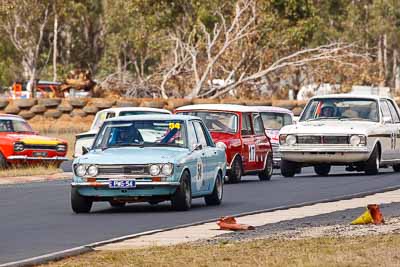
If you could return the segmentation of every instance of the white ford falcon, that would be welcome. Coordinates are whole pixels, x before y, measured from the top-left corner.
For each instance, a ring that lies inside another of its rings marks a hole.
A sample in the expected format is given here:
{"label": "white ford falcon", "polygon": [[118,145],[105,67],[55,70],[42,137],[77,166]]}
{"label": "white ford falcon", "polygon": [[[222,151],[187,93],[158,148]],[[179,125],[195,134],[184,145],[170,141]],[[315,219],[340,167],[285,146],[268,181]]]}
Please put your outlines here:
{"label": "white ford falcon", "polygon": [[400,172],[400,123],[399,108],[393,100],[386,97],[339,94],[311,98],[300,116],[299,123],[283,127],[280,132],[281,172],[284,177],[292,177],[306,166],[313,166],[315,171],[319,175],[328,175],[332,165],[338,165],[347,166],[346,171],[363,171],[367,174],[377,174],[380,167],[392,166],[395,172]]}

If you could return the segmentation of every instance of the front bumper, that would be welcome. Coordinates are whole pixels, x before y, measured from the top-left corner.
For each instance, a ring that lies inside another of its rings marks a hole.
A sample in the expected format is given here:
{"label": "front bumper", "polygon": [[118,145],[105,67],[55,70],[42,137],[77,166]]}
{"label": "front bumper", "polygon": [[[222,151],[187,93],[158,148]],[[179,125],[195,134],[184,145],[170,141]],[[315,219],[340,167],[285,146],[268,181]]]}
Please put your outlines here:
{"label": "front bumper", "polygon": [[58,156],[52,157],[34,157],[22,155],[15,155],[7,157],[7,160],[13,161],[11,160],[31,161],[65,161],[70,160],[66,157],[62,157]]}
{"label": "front bumper", "polygon": [[302,163],[325,163],[338,164],[342,163],[346,164],[350,163],[366,161],[369,157],[371,152],[368,147],[362,146],[353,146],[323,145],[301,146],[281,146],[279,150],[281,154],[281,158],[285,160],[297,162]]}
{"label": "front bumper", "polygon": [[[136,184],[136,188],[144,188],[165,187],[178,187],[180,184],[180,182],[153,182],[141,181],[137,181]],[[73,187],[83,188],[86,187],[103,187],[108,188],[108,181],[102,181],[100,182],[72,182],[71,185]],[[111,189],[109,190],[113,190],[115,189]]]}

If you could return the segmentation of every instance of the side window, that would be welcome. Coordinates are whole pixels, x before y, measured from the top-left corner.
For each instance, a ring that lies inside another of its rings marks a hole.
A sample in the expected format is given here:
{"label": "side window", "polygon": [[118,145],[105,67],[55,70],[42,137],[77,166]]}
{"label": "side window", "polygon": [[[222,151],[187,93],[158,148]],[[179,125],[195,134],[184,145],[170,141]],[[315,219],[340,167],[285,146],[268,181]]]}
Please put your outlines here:
{"label": "side window", "polygon": [[200,122],[195,121],[193,122],[195,129],[198,141],[198,143],[202,144],[205,148],[208,144],[207,143],[207,139],[202,126],[200,123]]}
{"label": "side window", "polygon": [[199,143],[196,134],[195,129],[193,123],[194,122],[189,122],[188,125],[188,141],[189,147],[190,149],[194,146],[192,145]]}
{"label": "side window", "polygon": [[393,102],[389,100],[390,101],[387,101],[391,115],[392,115],[392,119],[394,123],[400,123],[400,118],[397,110],[396,107],[395,107]]}
{"label": "side window", "polygon": [[392,117],[390,112],[389,107],[386,101],[382,101],[382,100],[380,101],[381,105],[381,110],[384,118],[385,117],[390,117],[390,118]]}
{"label": "side window", "polygon": [[254,131],[256,135],[264,135],[264,129],[261,117],[261,115],[257,113],[253,113],[253,121]]}
{"label": "side window", "polygon": [[241,134],[244,135],[251,135],[252,133],[251,122],[249,116],[251,115],[247,113],[243,113],[242,116],[242,123]]}
{"label": "side window", "polygon": [[109,112],[108,114],[107,112],[106,119],[107,119],[115,117],[115,113],[113,112]]}

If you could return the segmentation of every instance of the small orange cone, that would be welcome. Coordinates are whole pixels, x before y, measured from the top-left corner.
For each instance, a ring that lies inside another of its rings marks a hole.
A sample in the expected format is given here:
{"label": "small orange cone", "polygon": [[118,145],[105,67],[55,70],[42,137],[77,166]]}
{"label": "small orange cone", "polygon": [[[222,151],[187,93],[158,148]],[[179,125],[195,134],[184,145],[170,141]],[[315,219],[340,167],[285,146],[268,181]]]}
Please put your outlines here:
{"label": "small orange cone", "polygon": [[369,205],[368,205],[366,210],[363,214],[353,221],[351,223],[352,225],[365,224],[380,224],[384,223],[383,215],[382,214],[380,211],[379,206],[376,204],[371,204]]}
{"label": "small orange cone", "polygon": [[244,224],[239,224],[237,223],[235,218],[231,216],[226,216],[228,217],[223,217],[216,223],[220,226],[220,230],[230,230],[237,231],[250,230],[254,230],[255,228],[255,227],[250,225]]}

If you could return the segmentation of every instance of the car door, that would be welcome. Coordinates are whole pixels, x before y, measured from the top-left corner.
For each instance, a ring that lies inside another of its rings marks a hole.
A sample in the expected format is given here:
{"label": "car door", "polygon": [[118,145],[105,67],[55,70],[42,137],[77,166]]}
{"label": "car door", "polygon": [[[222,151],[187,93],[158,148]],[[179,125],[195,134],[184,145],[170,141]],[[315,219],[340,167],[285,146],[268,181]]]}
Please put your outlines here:
{"label": "car door", "polygon": [[199,149],[199,155],[197,165],[198,175],[197,175],[195,184],[199,191],[203,191],[207,190],[208,186],[208,182],[210,170],[209,161],[210,152],[208,148],[207,137],[204,132],[204,127],[201,121],[195,120],[191,122],[193,123],[198,142],[201,146],[201,149]]}
{"label": "car door", "polygon": [[381,112],[382,112],[383,120],[383,128],[382,126],[383,135],[382,139],[383,143],[382,147],[381,160],[386,161],[391,160],[394,158],[395,152],[394,154],[396,140],[394,138],[397,126],[393,123],[392,115],[391,115],[389,106],[386,100],[380,100]]}
{"label": "car door", "polygon": [[245,171],[250,171],[255,169],[256,151],[254,135],[253,130],[251,123],[251,113],[242,113],[241,137],[242,141],[242,149],[241,153],[243,161],[242,163]]}
{"label": "car door", "polygon": [[394,131],[393,138],[393,145],[394,145],[392,158],[396,160],[400,160],[400,121],[399,110],[396,104],[392,100],[388,99],[387,102],[392,118]]}
{"label": "car door", "polygon": [[261,116],[259,113],[253,113],[252,116],[253,127],[254,131],[255,147],[255,153],[256,157],[255,162],[255,168],[260,170],[264,168],[264,163],[268,153],[271,149],[271,146],[268,138],[265,133]]}

